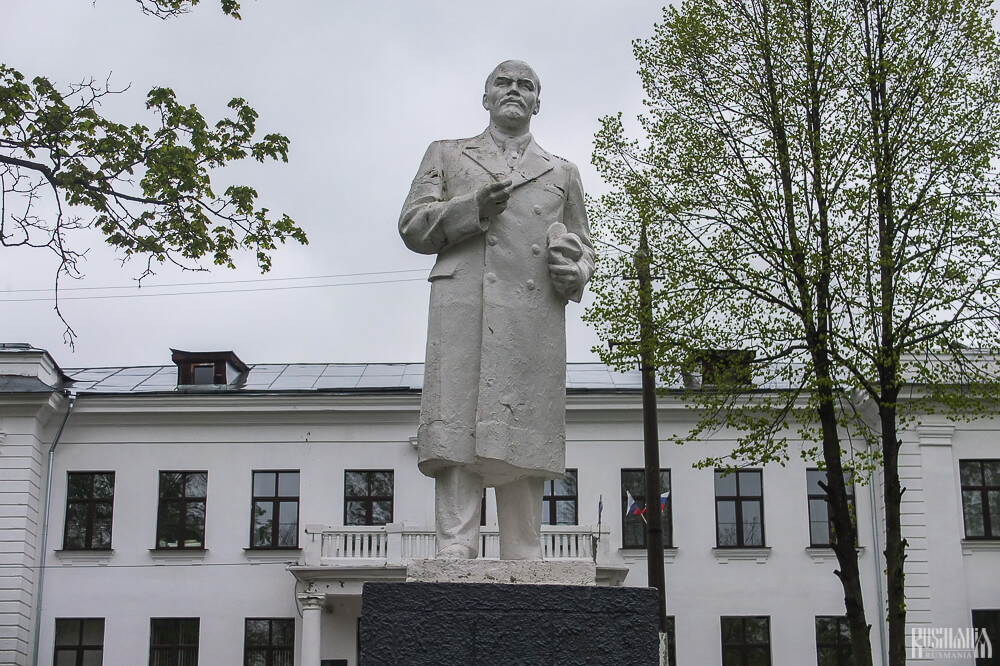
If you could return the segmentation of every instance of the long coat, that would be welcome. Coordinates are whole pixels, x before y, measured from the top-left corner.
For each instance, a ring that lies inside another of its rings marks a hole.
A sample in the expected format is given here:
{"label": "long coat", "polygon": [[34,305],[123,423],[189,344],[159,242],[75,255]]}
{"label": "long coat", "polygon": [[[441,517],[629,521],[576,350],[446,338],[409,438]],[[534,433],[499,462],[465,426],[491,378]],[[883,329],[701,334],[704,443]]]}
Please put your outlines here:
{"label": "long coat", "polygon": [[[576,166],[541,149],[532,139],[516,167],[508,167],[488,131],[474,138],[434,142],[427,150],[404,205],[398,226],[405,245],[415,252],[439,255],[429,277],[431,288],[425,370],[418,438],[419,470],[430,476],[445,466],[466,465],[480,472],[487,485],[498,485],[527,476],[557,478],[565,472],[565,298],[554,290],[549,276],[546,239],[549,226],[558,221],[581,239],[584,251],[577,263],[586,281],[593,273],[594,259],[580,178]],[[513,191],[503,214],[480,221],[475,194],[480,185],[511,178]],[[579,302],[583,285],[569,298]]]}

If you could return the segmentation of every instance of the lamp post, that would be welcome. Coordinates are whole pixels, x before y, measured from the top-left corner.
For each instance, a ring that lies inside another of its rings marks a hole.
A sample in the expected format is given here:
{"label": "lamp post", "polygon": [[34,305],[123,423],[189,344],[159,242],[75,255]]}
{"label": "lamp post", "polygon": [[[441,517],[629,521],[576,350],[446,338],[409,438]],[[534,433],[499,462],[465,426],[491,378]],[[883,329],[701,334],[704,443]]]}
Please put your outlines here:
{"label": "lamp post", "polygon": [[644,479],[646,502],[646,533],[648,586],[657,589],[659,596],[659,630],[661,634],[667,631],[665,581],[661,498],[658,426],[656,396],[654,315],[648,242],[645,218],[640,223],[640,245],[635,260],[639,289],[640,310],[639,314],[640,332],[639,343],[643,414],[644,454]]}

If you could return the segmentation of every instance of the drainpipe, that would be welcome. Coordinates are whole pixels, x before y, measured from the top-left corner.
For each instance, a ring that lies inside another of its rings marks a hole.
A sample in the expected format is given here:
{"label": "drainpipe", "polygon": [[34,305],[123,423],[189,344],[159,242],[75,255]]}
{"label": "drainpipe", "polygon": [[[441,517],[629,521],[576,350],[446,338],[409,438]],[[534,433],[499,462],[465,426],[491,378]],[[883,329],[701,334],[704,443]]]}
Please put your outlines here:
{"label": "drainpipe", "polygon": [[77,398],[75,391],[65,389],[64,394],[68,399],[68,407],[51,445],[48,454],[48,464],[44,510],[43,514],[42,533],[38,573],[37,600],[35,618],[35,627],[33,643],[33,665],[37,666],[39,661],[39,648],[41,627],[42,605],[48,537],[52,487],[54,453],[62,435]]}

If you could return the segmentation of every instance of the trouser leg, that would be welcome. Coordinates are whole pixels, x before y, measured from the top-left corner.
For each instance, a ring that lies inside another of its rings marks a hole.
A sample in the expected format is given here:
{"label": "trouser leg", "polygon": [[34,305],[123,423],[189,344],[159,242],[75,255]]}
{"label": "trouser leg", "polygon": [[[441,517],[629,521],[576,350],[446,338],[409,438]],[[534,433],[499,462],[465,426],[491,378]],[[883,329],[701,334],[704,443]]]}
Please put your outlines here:
{"label": "trouser leg", "polygon": [[459,466],[452,466],[442,470],[435,475],[435,505],[438,557],[476,558],[479,551],[479,540],[481,504],[484,485],[481,475]]}
{"label": "trouser leg", "polygon": [[544,488],[544,480],[540,478],[530,477],[496,487],[498,522],[500,538],[500,559],[507,560],[541,559],[541,547],[540,538],[542,499]]}

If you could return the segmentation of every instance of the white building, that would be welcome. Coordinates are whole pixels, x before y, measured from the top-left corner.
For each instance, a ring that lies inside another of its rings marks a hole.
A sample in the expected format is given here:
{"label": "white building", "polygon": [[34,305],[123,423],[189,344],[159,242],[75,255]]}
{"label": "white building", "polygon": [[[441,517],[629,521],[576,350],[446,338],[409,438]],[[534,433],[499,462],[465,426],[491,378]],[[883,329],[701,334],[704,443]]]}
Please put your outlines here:
{"label": "white building", "polygon": [[[356,665],[361,585],[368,580],[404,580],[408,560],[433,554],[433,484],[416,470],[415,442],[422,365],[244,365],[234,354],[175,354],[171,365],[61,370],[48,353],[24,344],[0,346],[0,664],[73,665]],[[661,461],[669,487],[666,571],[669,616],[673,617],[677,664],[708,666],[745,662],[783,665],[836,664],[838,618],[843,615],[843,596],[825,535],[823,499],[810,501],[810,466],[793,455],[788,465],[749,470],[718,480],[712,469],[693,469],[692,462],[731,449],[732,438],[718,437],[695,446],[661,445]],[[954,424],[934,416],[903,435],[904,527],[908,541],[908,618],[914,628],[987,626],[1000,636],[1000,428],[994,420]],[[543,535],[546,558],[596,558],[602,584],[646,585],[646,569],[638,518],[624,519],[624,483],[643,505],[641,408],[636,374],[617,374],[598,364],[571,364],[568,369],[567,466],[576,476],[547,486],[551,523]],[[877,486],[856,487],[860,556],[873,645],[881,649],[881,536]],[[659,400],[661,441],[690,428],[693,413],[669,395]],[[483,544],[486,557],[496,554],[494,499],[487,495]],[[971,658],[926,662],[972,664]],[[605,505],[598,530],[598,503]]]}

